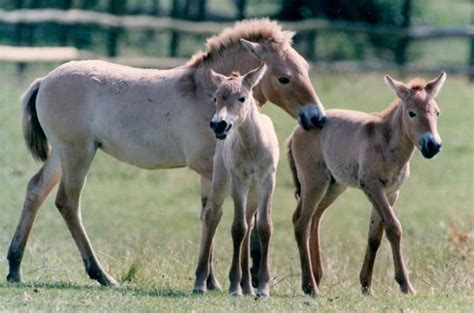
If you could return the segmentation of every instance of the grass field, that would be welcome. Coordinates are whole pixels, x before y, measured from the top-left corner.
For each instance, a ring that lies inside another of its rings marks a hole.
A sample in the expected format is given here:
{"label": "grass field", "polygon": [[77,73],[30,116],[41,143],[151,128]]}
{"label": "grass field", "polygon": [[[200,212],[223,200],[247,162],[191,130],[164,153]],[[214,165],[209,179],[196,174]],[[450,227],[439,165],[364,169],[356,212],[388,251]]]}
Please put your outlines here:
{"label": "grass field", "polygon": [[[433,160],[425,160],[418,151],[412,161],[412,175],[403,188],[396,210],[404,228],[404,250],[412,282],[419,293],[415,296],[402,296],[393,278],[393,266],[389,245],[385,239],[376,262],[374,277],[374,297],[363,297],[359,291],[358,275],[365,250],[370,205],[359,190],[348,190],[328,211],[322,226],[322,244],[325,273],[321,287],[322,295],[316,298],[306,297],[300,289],[299,262],[291,224],[291,216],[296,204],[284,149],[286,138],[296,123],[271,104],[264,109],[274,120],[282,149],[273,209],[274,233],[271,245],[272,279],[270,299],[257,300],[252,297],[230,297],[225,291],[198,296],[191,293],[200,233],[198,176],[189,170],[146,171],[122,164],[103,153],[98,154],[91,170],[82,200],[84,222],[102,264],[122,283],[120,288],[102,288],[87,278],[79,254],[69,233],[50,196],[39,213],[26,249],[23,264],[23,283],[17,285],[0,282],[0,311],[197,311],[201,312],[256,311],[358,311],[362,312],[453,311],[474,311],[474,267],[473,232],[474,226],[473,193],[474,104],[473,86],[463,77],[449,77],[437,101],[442,111],[438,128],[445,144],[442,153]],[[22,82],[14,78],[14,67],[2,66],[0,77],[0,203],[0,275],[5,276],[7,272],[6,252],[20,213],[27,181],[38,168],[26,151],[21,134],[19,96],[35,76],[44,75],[49,69],[45,67],[31,69]],[[366,111],[381,111],[395,97],[383,82],[383,74],[331,73],[313,73],[314,84],[326,108],[350,108]],[[223,220],[218,231],[215,258],[218,278],[226,291],[231,253],[230,221],[232,214],[230,198],[226,203]]]}

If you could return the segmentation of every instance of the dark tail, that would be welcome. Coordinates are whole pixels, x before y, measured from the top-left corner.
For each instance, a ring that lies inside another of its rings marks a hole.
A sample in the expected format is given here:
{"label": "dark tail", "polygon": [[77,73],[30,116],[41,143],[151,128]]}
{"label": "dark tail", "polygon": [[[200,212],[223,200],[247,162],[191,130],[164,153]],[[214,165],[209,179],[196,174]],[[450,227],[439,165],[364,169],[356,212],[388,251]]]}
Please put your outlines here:
{"label": "dark tail", "polygon": [[296,189],[295,192],[295,198],[298,200],[301,194],[301,185],[299,180],[296,166],[295,161],[293,156],[292,145],[292,137],[290,137],[287,143],[288,152],[287,153],[288,160],[293,179],[294,184]]}
{"label": "dark tail", "polygon": [[36,107],[36,99],[42,78],[41,78],[34,81],[33,83],[23,96],[21,100],[23,108],[22,123],[24,137],[27,147],[35,160],[43,162],[48,158],[49,152],[50,150],[46,136],[39,122]]}

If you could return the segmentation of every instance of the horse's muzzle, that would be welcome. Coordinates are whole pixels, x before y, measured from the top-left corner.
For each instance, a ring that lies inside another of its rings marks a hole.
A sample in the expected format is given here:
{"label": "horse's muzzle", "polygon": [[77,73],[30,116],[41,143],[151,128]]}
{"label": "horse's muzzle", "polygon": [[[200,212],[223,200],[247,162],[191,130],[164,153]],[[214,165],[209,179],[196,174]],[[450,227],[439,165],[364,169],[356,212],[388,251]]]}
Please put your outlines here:
{"label": "horse's muzzle", "polygon": [[228,123],[227,121],[223,120],[218,121],[212,120],[211,121],[209,125],[210,127],[213,131],[217,139],[223,140],[227,137],[228,133],[232,127],[232,123]]}
{"label": "horse's muzzle", "polygon": [[432,158],[440,152],[442,147],[442,144],[435,139],[431,133],[425,133],[420,139],[418,143],[422,154],[425,158],[430,159]]}
{"label": "horse's muzzle", "polygon": [[303,107],[300,111],[298,115],[298,121],[301,126],[306,130],[315,129],[320,129],[324,126],[327,121],[326,114],[322,111],[317,106],[313,104],[314,105],[307,105]]}

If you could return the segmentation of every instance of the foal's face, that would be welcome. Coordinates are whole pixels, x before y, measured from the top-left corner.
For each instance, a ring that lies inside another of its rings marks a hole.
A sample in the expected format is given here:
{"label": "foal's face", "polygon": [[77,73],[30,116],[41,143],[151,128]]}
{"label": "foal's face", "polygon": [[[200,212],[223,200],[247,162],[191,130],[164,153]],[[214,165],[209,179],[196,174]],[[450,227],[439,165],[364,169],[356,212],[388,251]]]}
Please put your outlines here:
{"label": "foal's face", "polygon": [[304,59],[296,50],[289,46],[284,50],[269,43],[264,44],[254,43],[241,39],[241,43],[253,54],[258,58],[266,63],[268,68],[262,80],[257,88],[266,98],[283,109],[295,118],[297,118],[302,127],[306,130],[314,128],[322,128],[326,121],[326,116],[324,108],[313,87],[309,75],[309,65]]}
{"label": "foal's face", "polygon": [[224,140],[234,125],[237,127],[244,121],[252,105],[255,105],[251,90],[257,82],[261,79],[267,67],[263,64],[261,66],[253,70],[242,76],[237,73],[233,73],[228,77],[211,71],[211,78],[217,88],[213,98],[216,105],[216,112],[210,122],[210,127],[214,133],[217,139]]}
{"label": "foal's face", "polygon": [[446,74],[443,72],[435,79],[429,82],[425,85],[416,85],[411,88],[400,82],[392,81],[398,96],[402,99],[403,111],[403,124],[406,132],[411,140],[420,151],[425,158],[431,158],[440,152],[442,145],[442,141],[437,129],[437,122],[440,111],[435,99],[446,78]]}

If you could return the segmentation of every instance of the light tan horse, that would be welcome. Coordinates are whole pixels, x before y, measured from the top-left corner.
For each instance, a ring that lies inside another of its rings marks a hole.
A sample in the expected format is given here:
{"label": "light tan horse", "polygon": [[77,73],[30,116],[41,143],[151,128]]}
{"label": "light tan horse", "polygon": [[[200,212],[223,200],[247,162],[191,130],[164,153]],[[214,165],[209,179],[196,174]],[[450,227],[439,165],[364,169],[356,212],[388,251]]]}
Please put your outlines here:
{"label": "light tan horse", "polygon": [[268,256],[270,238],[272,233],[271,210],[271,202],[276,180],[276,169],[279,157],[278,140],[272,123],[269,117],[259,112],[251,90],[265,73],[266,67],[263,65],[243,76],[235,72],[228,77],[214,73],[210,74],[218,87],[215,96],[217,110],[209,125],[217,138],[223,140],[217,144],[214,160],[211,200],[208,207],[204,213],[200,255],[196,272],[194,292],[206,292],[206,282],[210,268],[210,256],[214,236],[222,214],[222,204],[230,191],[234,202],[234,218],[232,226],[233,255],[230,273],[230,284],[229,293],[234,295],[253,294],[253,290],[249,265],[249,239],[255,212],[258,211],[257,226],[261,249],[261,260],[259,272],[257,296],[269,296],[269,284],[270,276]]}
{"label": "light tan horse", "polygon": [[396,92],[399,99],[382,113],[372,114],[346,110],[328,110],[326,126],[321,130],[305,132],[298,126],[289,140],[289,159],[300,200],[293,216],[294,231],[300,254],[302,273],[302,287],[305,294],[318,293],[318,287],[322,274],[319,240],[319,225],[324,212],[347,187],[359,188],[363,191],[373,206],[368,237],[368,244],[360,278],[363,293],[371,293],[372,272],[377,251],[382,239],[384,228],[392,249],[396,279],[403,293],[415,293],[409,279],[403,259],[401,243],[402,235],[402,227],[392,208],[398,196],[403,182],[409,174],[409,163],[416,146],[425,158],[433,158],[441,150],[441,139],[437,130],[438,105],[434,100],[445,81],[446,74],[442,72],[439,77],[425,84],[422,80],[414,80],[408,86],[387,76],[384,81]]}
{"label": "light tan horse", "polygon": [[[88,61],[72,62],[62,65],[44,77],[37,79],[23,97],[23,129],[26,143],[34,158],[45,162],[37,174],[32,177],[28,185],[22,213],[8,252],[9,270],[7,280],[17,282],[21,281],[20,266],[25,246],[38,210],[54,186],[59,183],[56,204],[68,227],[81,254],[88,275],[103,285],[115,285],[116,281],[104,270],[94,252],[81,220],[80,198],[89,168],[97,150],[101,150],[121,161],[146,169],[178,168],[188,166],[201,176],[203,204],[209,197],[212,174],[212,161],[216,142],[207,126],[216,108],[210,97],[216,90],[210,78],[211,69],[227,75],[234,70],[246,72],[260,64],[263,59],[268,67],[267,73],[253,91],[260,106],[269,100],[282,108],[307,128],[321,127],[325,119],[324,110],[310,82],[307,63],[291,46],[292,32],[282,30],[278,24],[267,19],[257,19],[236,23],[234,27],[225,30],[219,35],[208,40],[207,51],[197,54],[184,66],[170,70],[146,70],[117,65],[100,61]],[[213,279],[211,267],[208,283],[208,289],[219,289],[219,283]]]}

